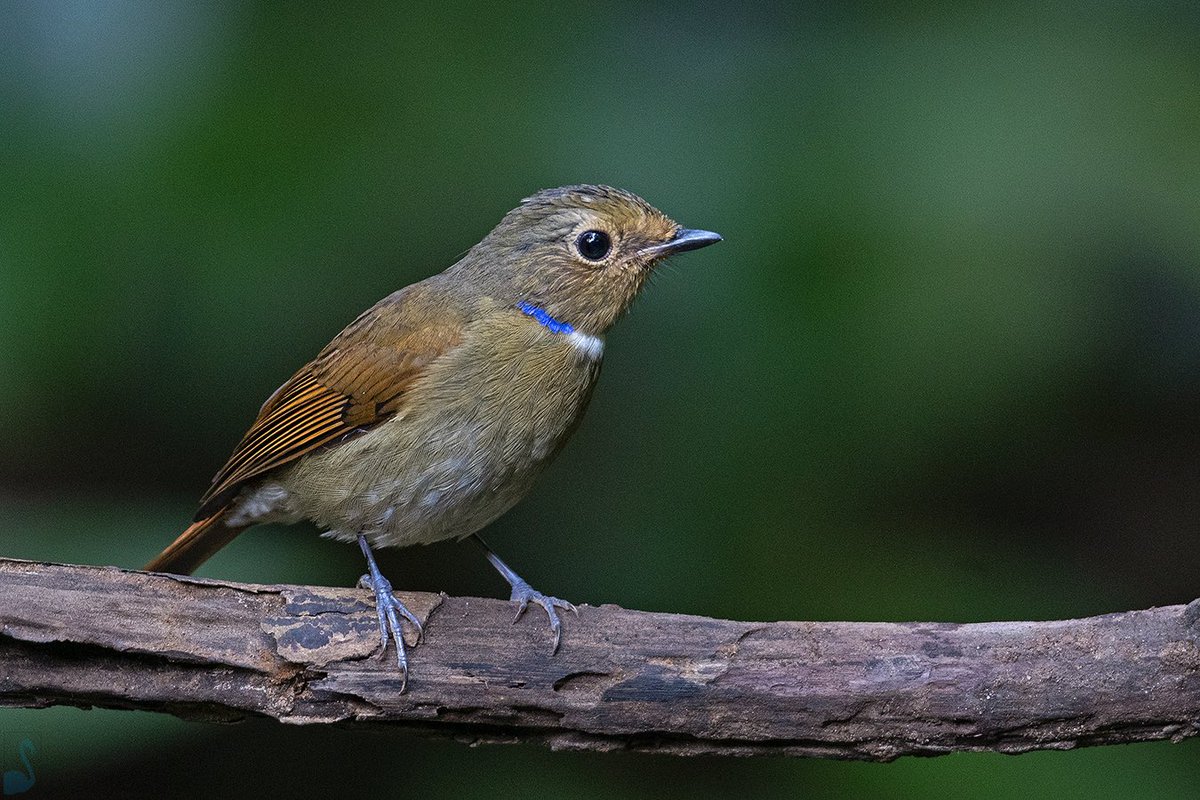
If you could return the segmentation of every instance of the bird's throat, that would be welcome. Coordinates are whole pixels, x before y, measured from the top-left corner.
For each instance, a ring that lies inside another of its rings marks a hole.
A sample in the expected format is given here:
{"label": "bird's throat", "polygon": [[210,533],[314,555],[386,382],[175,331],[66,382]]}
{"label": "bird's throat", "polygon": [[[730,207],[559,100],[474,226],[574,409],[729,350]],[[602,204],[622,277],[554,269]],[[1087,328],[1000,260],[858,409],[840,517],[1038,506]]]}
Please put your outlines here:
{"label": "bird's throat", "polygon": [[530,317],[552,334],[564,336],[584,358],[594,361],[599,359],[603,353],[604,342],[602,338],[578,331],[570,324],[559,320],[554,317],[546,310],[527,301],[523,301],[517,305],[518,310]]}

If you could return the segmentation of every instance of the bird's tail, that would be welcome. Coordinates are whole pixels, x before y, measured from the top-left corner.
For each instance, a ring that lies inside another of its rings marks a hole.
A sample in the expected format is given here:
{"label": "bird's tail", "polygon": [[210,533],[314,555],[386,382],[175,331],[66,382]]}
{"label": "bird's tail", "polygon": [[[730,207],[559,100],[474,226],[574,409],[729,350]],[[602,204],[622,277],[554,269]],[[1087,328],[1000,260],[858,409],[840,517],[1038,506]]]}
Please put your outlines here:
{"label": "bird's tail", "polygon": [[224,523],[226,509],[222,508],[217,513],[193,523],[187,528],[161,553],[144,567],[145,571],[164,572],[186,575],[191,573],[221,548],[230,542],[248,526],[231,527]]}

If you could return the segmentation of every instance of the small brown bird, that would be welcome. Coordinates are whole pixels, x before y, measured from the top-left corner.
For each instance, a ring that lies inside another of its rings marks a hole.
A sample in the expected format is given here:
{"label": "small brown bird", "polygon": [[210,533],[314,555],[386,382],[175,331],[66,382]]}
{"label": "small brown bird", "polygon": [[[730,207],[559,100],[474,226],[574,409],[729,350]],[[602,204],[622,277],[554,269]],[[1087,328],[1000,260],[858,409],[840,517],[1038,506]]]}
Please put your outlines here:
{"label": "small brown bird", "polygon": [[390,630],[405,683],[408,671],[398,614],[421,628],[377,568],[370,546],[403,546],[475,535],[493,565],[511,585],[518,619],[531,601],[547,612],[557,650],[562,628],[556,609],[575,609],[570,603],[535,591],[478,538],[477,532],[516,504],[575,429],[590,398],[604,351],[603,335],[627,309],[661,258],[721,241],[718,233],[684,229],[634,194],[606,186],[578,185],[542,191],[524,200],[458,262],[441,273],[393,293],[358,317],[271,396],[207,491],[193,523],[145,569],[188,574],[252,524],[310,519],[335,539],[358,542],[369,566],[361,582],[375,592],[382,648],[386,650]]}

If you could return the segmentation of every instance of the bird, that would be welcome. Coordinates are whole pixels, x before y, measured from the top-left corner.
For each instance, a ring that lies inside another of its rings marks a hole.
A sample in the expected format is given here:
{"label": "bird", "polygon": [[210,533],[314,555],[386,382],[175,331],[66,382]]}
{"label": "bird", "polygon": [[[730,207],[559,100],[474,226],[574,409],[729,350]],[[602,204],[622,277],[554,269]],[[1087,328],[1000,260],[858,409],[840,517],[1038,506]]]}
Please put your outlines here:
{"label": "bird", "polygon": [[403,692],[408,680],[408,660],[400,620],[408,619],[421,639],[421,622],[398,598],[377,565],[372,549],[473,537],[511,588],[510,601],[518,604],[515,623],[531,602],[545,609],[553,637],[552,655],[559,649],[562,627],[558,610],[577,612],[573,604],[533,589],[484,542],[478,532],[520,501],[579,424],[599,374],[608,330],[623,316],[662,259],[722,241],[716,232],[684,228],[632,192],[608,186],[579,184],[540,191],[524,199],[458,261],[444,271],[392,293],[361,314],[268,398],[202,498],[193,522],[144,569],[188,575],[250,525],[312,521],[332,539],[358,544],[368,564],[359,586],[374,591],[381,657],[393,639]]}

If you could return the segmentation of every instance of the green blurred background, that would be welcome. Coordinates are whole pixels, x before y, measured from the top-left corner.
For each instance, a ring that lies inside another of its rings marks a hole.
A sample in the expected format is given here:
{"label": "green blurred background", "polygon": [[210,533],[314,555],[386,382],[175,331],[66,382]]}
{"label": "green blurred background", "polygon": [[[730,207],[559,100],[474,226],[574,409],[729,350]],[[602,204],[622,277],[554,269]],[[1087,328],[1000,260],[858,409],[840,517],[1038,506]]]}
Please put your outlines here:
{"label": "green blurred background", "polygon": [[[261,2],[172,4],[84,1],[4,4],[0,20],[0,552],[5,556],[138,567],[172,538],[264,398],[361,310],[392,290],[447,267],[522,197],[544,187],[587,180],[630,188],[687,225],[721,231],[725,244],[675,260],[610,336],[604,375],[582,429],[531,497],[490,529],[490,540],[533,583],[570,600],[743,619],[972,620],[1061,618],[1187,601],[1200,594],[1200,12],[1196,3],[730,5],[445,3],[404,9],[383,1],[333,9]],[[882,765],[794,760],[693,760],[460,745],[384,731],[290,728],[262,721],[217,727],[146,714],[66,709],[0,711],[0,769],[14,768],[20,739],[36,742],[37,793],[138,793],[170,785],[173,797],[249,797],[343,791],[416,797],[975,796],[1196,796],[1200,765],[1196,741],[1020,756],[965,755]],[[361,572],[360,553],[300,527],[252,531],[214,558],[200,574],[240,580],[351,585]],[[383,552],[383,569],[402,587],[504,597],[506,587],[470,545]]]}

